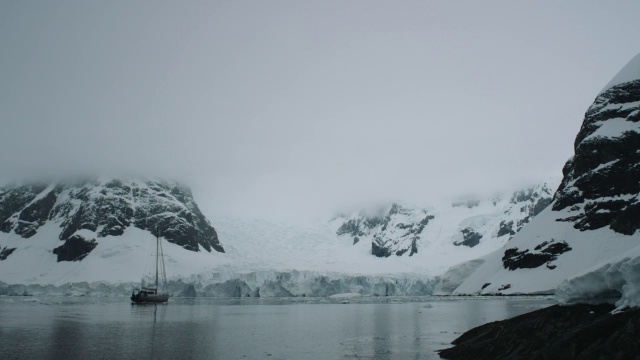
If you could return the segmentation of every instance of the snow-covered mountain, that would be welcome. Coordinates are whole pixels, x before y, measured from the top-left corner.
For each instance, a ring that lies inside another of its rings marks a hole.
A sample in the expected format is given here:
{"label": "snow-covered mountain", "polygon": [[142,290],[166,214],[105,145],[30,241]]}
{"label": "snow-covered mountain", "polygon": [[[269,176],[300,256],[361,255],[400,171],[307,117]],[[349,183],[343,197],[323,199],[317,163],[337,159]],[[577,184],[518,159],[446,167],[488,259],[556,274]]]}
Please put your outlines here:
{"label": "snow-covered mountain", "polygon": [[152,242],[144,242],[159,234],[171,244],[182,249],[183,253],[214,252],[224,252],[215,230],[200,211],[191,194],[190,190],[178,184],[166,181],[106,179],[93,179],[63,183],[43,184],[26,184],[6,187],[0,190],[0,270],[3,280],[13,280],[21,282],[32,282],[42,277],[44,283],[55,282],[55,274],[72,279],[89,274],[95,279],[111,277],[101,272],[106,269],[123,273],[139,270],[138,264],[148,259],[130,250]]}
{"label": "snow-covered mountain", "polygon": [[637,262],[632,261],[640,252],[640,180],[640,53],[626,65],[597,97],[587,111],[574,145],[575,155],[566,164],[563,170],[564,178],[553,199],[552,205],[541,213],[503,248],[476,261],[472,267],[469,262],[453,268],[445,278],[451,283],[460,283],[454,293],[516,293],[553,292],[563,280],[572,279],[562,285],[562,293],[569,297],[620,294],[624,297],[636,289],[640,279],[627,269]]}
{"label": "snow-covered mountain", "polygon": [[49,222],[58,223],[60,228],[58,238],[66,243],[72,239],[84,238],[78,231],[87,230],[95,234],[95,238],[103,238],[109,236],[121,236],[129,226],[154,233],[159,233],[170,242],[192,251],[200,250],[224,252],[213,227],[200,211],[191,194],[190,190],[175,183],[163,181],[130,181],[115,179],[101,179],[80,181],[64,184],[28,184],[0,189],[0,231],[8,234],[13,233],[25,239],[30,238],[38,233],[38,229]]}
{"label": "snow-covered mountain", "polygon": [[484,249],[500,247],[534,217],[550,204],[558,182],[551,180],[527,188],[516,191],[507,196],[496,196],[485,199],[474,199],[449,203],[442,203],[426,208],[396,204],[372,210],[361,210],[348,216],[340,215],[332,220],[333,226],[337,228],[336,234],[347,241],[352,240],[353,245],[369,249],[371,254],[379,257],[400,256],[413,256],[420,252],[432,252],[436,248],[449,248],[452,253],[456,252],[455,247],[465,247],[472,248],[482,244]]}

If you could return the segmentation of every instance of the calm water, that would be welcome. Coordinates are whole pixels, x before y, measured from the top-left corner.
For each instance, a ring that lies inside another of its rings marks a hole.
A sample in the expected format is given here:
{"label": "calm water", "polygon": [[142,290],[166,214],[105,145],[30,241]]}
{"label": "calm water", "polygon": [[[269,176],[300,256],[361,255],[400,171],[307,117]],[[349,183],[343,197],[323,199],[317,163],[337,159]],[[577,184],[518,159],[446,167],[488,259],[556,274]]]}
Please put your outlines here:
{"label": "calm water", "polygon": [[186,299],[171,299],[169,305],[131,305],[127,298],[42,298],[0,297],[0,356],[4,359],[132,359],[136,357],[162,359],[439,359],[434,351],[445,347],[462,332],[484,323],[507,318],[551,305],[554,300],[523,298],[458,299],[450,298],[365,298],[343,305],[340,300],[322,299]]}

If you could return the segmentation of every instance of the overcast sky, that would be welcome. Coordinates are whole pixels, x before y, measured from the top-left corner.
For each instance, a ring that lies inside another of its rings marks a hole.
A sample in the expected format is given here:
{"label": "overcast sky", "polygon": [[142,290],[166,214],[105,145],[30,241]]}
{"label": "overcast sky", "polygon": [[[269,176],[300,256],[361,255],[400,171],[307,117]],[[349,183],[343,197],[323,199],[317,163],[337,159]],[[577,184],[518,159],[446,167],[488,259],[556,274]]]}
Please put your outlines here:
{"label": "overcast sky", "polygon": [[177,178],[191,184],[198,203],[209,216],[244,215],[286,218],[302,214],[319,215],[356,204],[395,200],[423,203],[443,195],[489,190],[514,183],[561,176],[562,165],[573,153],[573,142],[585,112],[600,90],[640,49],[640,1],[606,1],[148,1],[0,1],[0,182],[47,175],[89,174],[137,174]]}

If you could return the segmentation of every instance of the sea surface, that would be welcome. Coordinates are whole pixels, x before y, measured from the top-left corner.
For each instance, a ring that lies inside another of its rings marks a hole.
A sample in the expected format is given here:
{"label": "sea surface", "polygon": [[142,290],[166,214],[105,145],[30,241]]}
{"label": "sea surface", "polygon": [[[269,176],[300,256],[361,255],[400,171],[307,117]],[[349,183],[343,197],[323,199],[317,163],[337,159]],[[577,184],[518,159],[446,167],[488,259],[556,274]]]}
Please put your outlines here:
{"label": "sea surface", "polygon": [[232,299],[195,298],[170,299],[166,305],[132,305],[127,298],[37,297],[2,297],[0,301],[0,358],[5,359],[313,359],[438,359],[436,350],[448,347],[453,340],[465,331],[482,324],[511,317],[551,305],[556,302],[551,298],[492,298],[419,297],[334,299],[328,298]]}

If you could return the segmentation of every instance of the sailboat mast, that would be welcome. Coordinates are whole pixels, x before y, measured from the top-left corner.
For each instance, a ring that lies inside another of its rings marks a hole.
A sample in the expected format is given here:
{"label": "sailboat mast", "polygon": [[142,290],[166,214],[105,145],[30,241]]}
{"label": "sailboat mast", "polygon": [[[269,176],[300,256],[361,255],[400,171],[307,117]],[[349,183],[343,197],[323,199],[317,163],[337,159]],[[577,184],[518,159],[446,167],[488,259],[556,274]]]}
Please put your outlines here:
{"label": "sailboat mast", "polygon": [[160,259],[160,272],[163,288],[166,292],[167,288],[166,271],[164,259],[163,247],[162,243],[162,239],[160,239],[159,247]]}
{"label": "sailboat mast", "polygon": [[159,251],[159,235],[157,235],[156,252],[156,263],[155,282],[155,286],[157,292],[158,286],[158,270],[159,254],[158,249]]}

